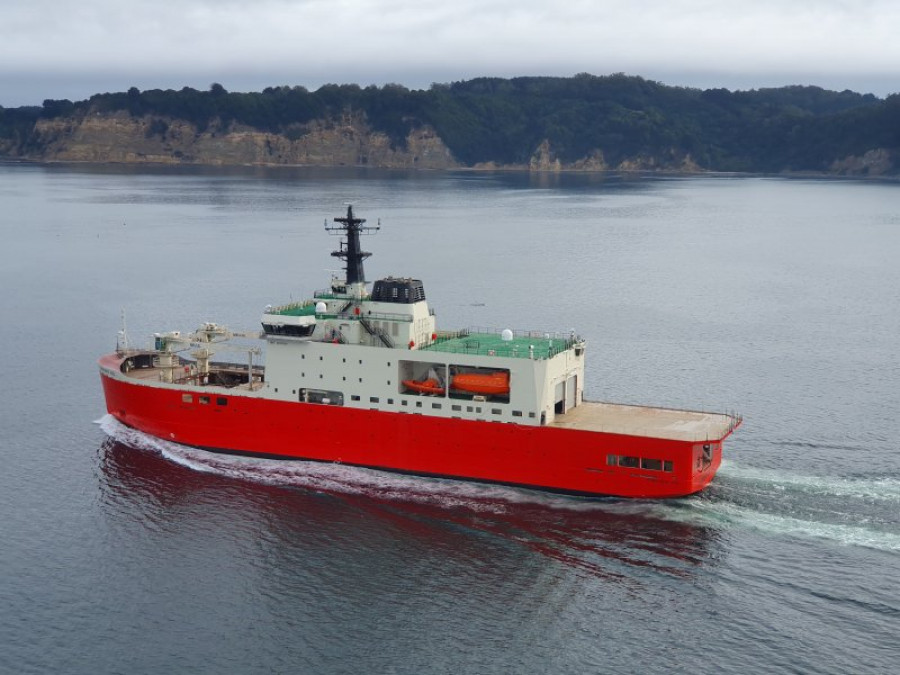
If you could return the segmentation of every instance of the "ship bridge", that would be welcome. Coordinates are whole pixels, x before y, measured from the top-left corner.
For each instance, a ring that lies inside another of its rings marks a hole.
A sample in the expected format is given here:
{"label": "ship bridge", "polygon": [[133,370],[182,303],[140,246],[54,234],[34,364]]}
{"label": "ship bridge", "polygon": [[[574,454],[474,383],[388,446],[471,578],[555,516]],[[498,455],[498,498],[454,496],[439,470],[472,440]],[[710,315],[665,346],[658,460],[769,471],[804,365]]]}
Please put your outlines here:
{"label": "ship bridge", "polygon": [[378,231],[381,225],[364,227],[365,219],[355,218],[349,205],[346,216],[334,219],[334,225],[325,224],[327,232],[343,234],[346,238],[332,255],[345,261],[345,279],[333,278],[329,288],[317,291],[310,300],[266,308],[262,318],[262,326],[269,341],[297,340],[327,342],[402,349],[424,348],[432,343],[436,336],[434,314],[427,306],[423,282],[419,279],[391,276],[374,281],[371,293],[367,291],[363,262],[371,254],[362,250],[359,235]]}

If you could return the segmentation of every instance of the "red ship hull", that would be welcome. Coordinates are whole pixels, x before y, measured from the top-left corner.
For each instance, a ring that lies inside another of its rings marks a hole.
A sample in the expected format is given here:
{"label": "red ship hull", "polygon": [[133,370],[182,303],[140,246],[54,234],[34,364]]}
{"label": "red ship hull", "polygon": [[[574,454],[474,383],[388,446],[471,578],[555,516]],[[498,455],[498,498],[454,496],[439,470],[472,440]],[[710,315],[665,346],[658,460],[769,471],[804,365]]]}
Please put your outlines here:
{"label": "red ship hull", "polygon": [[[409,473],[515,485],[577,494],[654,498],[686,496],[704,489],[721,465],[721,438],[708,441],[706,451],[695,442],[548,427],[451,419],[310,403],[277,401],[252,395],[209,393],[211,401],[206,405],[183,402],[184,389],[174,386],[158,386],[106,374],[119,371],[122,359],[114,354],[100,359],[101,375],[108,412],[125,425],[166,440],[215,451],[271,457],[331,462]],[[609,464],[608,455],[642,458],[638,466],[629,467]],[[640,468],[646,459],[671,468],[665,471]]]}

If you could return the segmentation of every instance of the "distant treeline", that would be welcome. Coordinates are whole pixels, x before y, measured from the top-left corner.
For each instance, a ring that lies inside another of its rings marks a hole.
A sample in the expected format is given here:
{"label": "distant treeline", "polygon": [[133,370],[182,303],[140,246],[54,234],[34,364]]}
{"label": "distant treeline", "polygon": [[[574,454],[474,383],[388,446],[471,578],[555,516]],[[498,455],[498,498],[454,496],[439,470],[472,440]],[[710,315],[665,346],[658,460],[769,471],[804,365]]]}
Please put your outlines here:
{"label": "distant treeline", "polygon": [[310,121],[336,119],[349,112],[364,113],[371,128],[386,133],[394,144],[402,147],[411,129],[430,124],[459,161],[470,166],[482,162],[526,164],[542,141],[548,140],[555,156],[569,164],[600,150],[608,164],[615,165],[626,158],[689,156],[702,168],[725,171],[826,171],[834,160],[879,148],[900,150],[900,94],[881,99],[848,91],[835,92],[807,85],[733,92],[722,88],[705,90],[668,86],[635,76],[583,74],[568,78],[547,77],[481,78],[415,90],[391,84],[384,87],[328,84],[313,92],[299,86],[270,87],[258,93],[233,93],[214,83],[207,92],[190,88],[98,94],[85,101],[47,100],[42,106],[0,110],[0,137],[24,145],[37,118],[77,117],[91,111],[126,111],[135,116],[157,116],[161,132],[168,118],[189,121],[202,131],[216,120],[226,125],[232,122],[297,138]]}

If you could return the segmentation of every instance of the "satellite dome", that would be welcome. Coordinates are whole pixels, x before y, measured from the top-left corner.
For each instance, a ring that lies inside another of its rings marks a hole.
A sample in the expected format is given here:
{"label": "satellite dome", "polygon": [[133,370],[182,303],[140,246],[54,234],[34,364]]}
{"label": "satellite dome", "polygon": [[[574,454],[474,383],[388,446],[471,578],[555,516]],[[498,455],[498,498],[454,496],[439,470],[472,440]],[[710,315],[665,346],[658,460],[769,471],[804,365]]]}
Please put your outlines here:
{"label": "satellite dome", "polygon": [[504,329],[501,333],[501,339],[504,341],[512,341],[513,337],[513,333],[512,330],[507,328],[508,329]]}
{"label": "satellite dome", "polygon": [[325,302],[320,301],[316,305],[315,310],[316,314],[318,314],[325,313],[327,310],[327,306]]}

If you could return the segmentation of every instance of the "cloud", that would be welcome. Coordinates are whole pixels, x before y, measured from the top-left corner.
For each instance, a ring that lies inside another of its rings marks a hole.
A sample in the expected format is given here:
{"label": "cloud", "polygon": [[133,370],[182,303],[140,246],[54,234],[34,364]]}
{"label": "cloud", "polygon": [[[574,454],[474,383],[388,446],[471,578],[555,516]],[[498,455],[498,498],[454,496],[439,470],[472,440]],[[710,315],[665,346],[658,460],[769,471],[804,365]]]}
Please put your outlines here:
{"label": "cloud", "polygon": [[231,0],[80,0],[32,0],[5,8],[0,35],[0,83],[7,89],[25,80],[106,82],[159,82],[156,86],[178,88],[184,83],[220,81],[233,90],[238,83],[319,85],[324,82],[399,82],[413,86],[483,75],[557,74],[626,72],[653,77],[668,73],[686,80],[697,76],[754,82],[801,76],[815,80],[845,80],[848,88],[858,81],[890,81],[900,60],[900,43],[891,33],[900,22],[900,3],[886,0],[812,0],[739,2],[734,0],[569,0],[564,3],[529,0],[258,0],[254,2]]}

